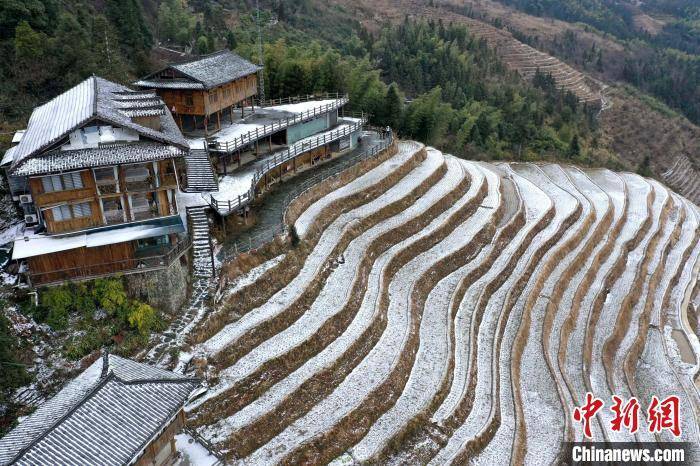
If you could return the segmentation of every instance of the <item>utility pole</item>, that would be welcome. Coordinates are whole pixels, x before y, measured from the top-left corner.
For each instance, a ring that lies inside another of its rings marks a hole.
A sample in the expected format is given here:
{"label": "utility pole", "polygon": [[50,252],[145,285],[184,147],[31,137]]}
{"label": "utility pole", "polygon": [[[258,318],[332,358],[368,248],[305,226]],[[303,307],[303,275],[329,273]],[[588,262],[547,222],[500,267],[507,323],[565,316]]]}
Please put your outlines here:
{"label": "utility pole", "polygon": [[262,68],[264,64],[263,52],[262,35],[262,28],[260,22],[260,15],[259,0],[256,0],[256,17],[258,50],[258,64],[261,68],[258,73],[259,77],[259,85],[260,89],[259,94],[261,103],[265,101],[265,86],[264,71]]}

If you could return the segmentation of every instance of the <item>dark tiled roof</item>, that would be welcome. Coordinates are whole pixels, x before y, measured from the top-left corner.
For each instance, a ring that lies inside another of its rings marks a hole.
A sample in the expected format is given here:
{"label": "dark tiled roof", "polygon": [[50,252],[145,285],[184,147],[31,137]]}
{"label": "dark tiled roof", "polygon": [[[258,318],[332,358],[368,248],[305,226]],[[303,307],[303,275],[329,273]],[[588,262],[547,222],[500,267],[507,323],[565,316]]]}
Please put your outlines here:
{"label": "dark tiled roof", "polygon": [[147,77],[135,83],[137,86],[153,88],[209,89],[258,72],[261,68],[227,49],[180,64],[175,64],[168,66],[190,79],[164,79],[156,77],[162,70]]}
{"label": "dark tiled roof", "polygon": [[115,465],[127,463],[141,454],[144,448],[175,415],[198,385],[199,381],[133,361],[111,355],[108,358],[107,368],[103,368],[103,359],[98,360],[51,399],[45,403],[0,441],[0,464],[40,465],[49,464],[74,465]]}
{"label": "dark tiled roof", "polygon": [[185,156],[189,152],[175,146],[152,143],[132,143],[65,151],[58,150],[49,152],[39,157],[29,159],[13,171],[14,176],[26,176],[55,173],[88,168],[121,164],[161,160]]}
{"label": "dark tiled roof", "polygon": [[[132,90],[125,86],[94,76],[89,78],[43,105],[35,108],[30,118],[26,132],[14,151],[11,172],[13,173],[26,161],[35,157],[41,157],[42,153],[64,138],[71,132],[85,125],[91,121],[106,122],[116,126],[130,129],[151,140],[166,144],[178,146],[184,149],[188,148],[187,142],[181,134],[168,110],[159,98],[152,93]],[[163,108],[160,131],[138,124],[131,120],[131,115],[142,108],[152,108],[158,105]]]}

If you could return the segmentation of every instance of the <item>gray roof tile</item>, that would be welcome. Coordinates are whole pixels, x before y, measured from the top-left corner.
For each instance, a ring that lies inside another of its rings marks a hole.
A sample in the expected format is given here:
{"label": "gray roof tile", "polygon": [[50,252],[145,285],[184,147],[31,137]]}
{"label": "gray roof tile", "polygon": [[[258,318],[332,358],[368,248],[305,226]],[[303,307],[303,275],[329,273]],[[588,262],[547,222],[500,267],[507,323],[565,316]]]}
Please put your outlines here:
{"label": "gray roof tile", "polygon": [[[170,113],[160,99],[148,92],[134,91],[122,85],[94,76],[89,78],[43,105],[34,109],[29,121],[27,129],[22,139],[13,152],[13,162],[11,168],[13,175],[27,161],[36,157],[41,158],[43,154],[72,131],[81,127],[93,120],[106,122],[117,126],[131,129],[151,140],[187,149],[187,142],[181,134]],[[158,101],[164,110],[161,116],[161,131],[156,130],[138,124],[131,120],[131,112],[143,107],[153,107]]]}
{"label": "gray roof tile", "polygon": [[134,84],[141,87],[160,88],[205,89],[210,89],[257,72],[263,68],[228,50],[223,50],[215,53],[194,59],[184,63],[170,65],[166,68],[172,68],[191,79],[161,79],[156,76],[164,70],[152,74]]}
{"label": "gray roof tile", "polygon": [[147,443],[182,406],[199,382],[177,374],[109,354],[108,359],[108,375],[103,377],[103,359],[99,359],[75,379],[69,383],[55,396],[40,407],[0,441],[0,464],[16,463],[22,465],[49,464],[82,465],[110,465],[125,464],[141,453]]}

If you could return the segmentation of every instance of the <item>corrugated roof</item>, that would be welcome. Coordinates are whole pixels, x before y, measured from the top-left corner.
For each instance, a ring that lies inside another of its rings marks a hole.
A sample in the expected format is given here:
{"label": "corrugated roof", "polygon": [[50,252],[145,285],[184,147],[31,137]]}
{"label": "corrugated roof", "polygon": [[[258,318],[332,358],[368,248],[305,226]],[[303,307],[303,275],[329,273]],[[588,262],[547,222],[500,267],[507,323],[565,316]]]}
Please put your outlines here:
{"label": "corrugated roof", "polygon": [[192,89],[200,88],[209,89],[258,72],[262,68],[226,49],[215,53],[194,59],[184,63],[169,65],[166,69],[171,68],[188,77],[192,80],[190,81],[183,79],[164,79],[155,77],[164,70],[154,73],[135,83],[137,86],[155,88],[173,88]]}
{"label": "corrugated roof", "polygon": [[70,132],[83,126],[93,120],[110,123],[116,126],[132,129],[141,135],[158,142],[178,146],[184,149],[188,147],[187,142],[181,134],[170,113],[163,103],[164,112],[161,116],[161,131],[134,123],[125,110],[137,108],[143,101],[146,106],[153,106],[155,102],[152,93],[131,90],[125,86],[97,77],[93,76],[41,106],[34,109],[24,136],[13,153],[14,160],[11,169],[14,174],[27,161],[35,157],[41,157],[43,152],[67,136]]}
{"label": "corrugated roof", "polygon": [[0,464],[16,463],[22,465],[51,464],[81,465],[92,464],[116,465],[127,463],[142,452],[144,445],[174,416],[198,385],[199,381],[110,354],[107,358],[107,367],[103,370],[103,358],[99,359],[51,399],[45,403],[0,441]]}

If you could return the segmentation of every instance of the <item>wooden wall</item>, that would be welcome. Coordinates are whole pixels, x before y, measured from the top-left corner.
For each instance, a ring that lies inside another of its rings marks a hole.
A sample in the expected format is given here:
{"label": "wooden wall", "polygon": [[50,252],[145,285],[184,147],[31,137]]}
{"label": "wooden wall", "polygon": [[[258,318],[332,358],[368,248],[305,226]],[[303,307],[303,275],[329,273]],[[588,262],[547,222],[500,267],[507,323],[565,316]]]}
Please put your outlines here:
{"label": "wooden wall", "polygon": [[[114,244],[91,248],[82,248],[31,257],[27,259],[33,284],[37,286],[47,283],[81,277],[80,272],[92,275],[113,273],[134,268],[135,264],[134,257],[134,241]],[[113,264],[120,261],[125,261],[119,264]]]}
{"label": "wooden wall", "polygon": [[87,202],[91,202],[91,216],[87,217],[62,221],[54,221],[52,212],[44,209],[43,214],[48,233],[60,233],[79,230],[91,227],[102,225],[103,223],[102,215],[98,200],[93,174],[91,170],[87,170],[80,172],[84,187],[80,189],[44,193],[41,177],[34,177],[29,180],[30,191],[37,209],[40,210],[65,203],[76,204]]}
{"label": "wooden wall", "polygon": [[[175,108],[175,117],[179,124],[178,115],[185,115],[208,116],[237,104],[252,96],[257,95],[257,74],[252,74],[210,90],[191,90],[159,89],[155,90],[172,112]],[[215,100],[209,98],[215,94]]]}
{"label": "wooden wall", "polygon": [[136,461],[135,466],[161,466],[164,464],[171,464],[168,460],[172,460],[172,456],[164,462],[156,463],[156,458],[159,452],[169,443],[173,454],[176,452],[174,437],[176,435],[181,431],[185,423],[185,418],[183,410],[180,411],[170,424],[165,429],[160,436],[147,446],[142,456]]}
{"label": "wooden wall", "polygon": [[[71,232],[104,225],[98,192],[92,170],[91,169],[80,172],[84,187],[80,189],[44,193],[41,177],[33,177],[29,179],[30,191],[37,209],[41,210],[48,233],[53,234]],[[173,167],[173,159],[158,161],[158,173],[159,187],[153,189],[157,194],[159,202],[159,215],[164,216],[171,215],[166,190],[170,189],[177,190],[177,169]],[[63,221],[55,221],[50,207],[67,203],[72,204],[78,204],[85,202],[91,202],[91,216]],[[121,192],[117,194],[103,195],[102,198],[117,197],[122,198],[122,205],[127,215],[127,219],[131,219],[131,214],[125,194],[128,193],[125,177],[126,166],[119,166],[119,185]],[[152,177],[154,174],[153,167],[149,161],[148,167]],[[172,205],[177,208],[174,198]]]}

